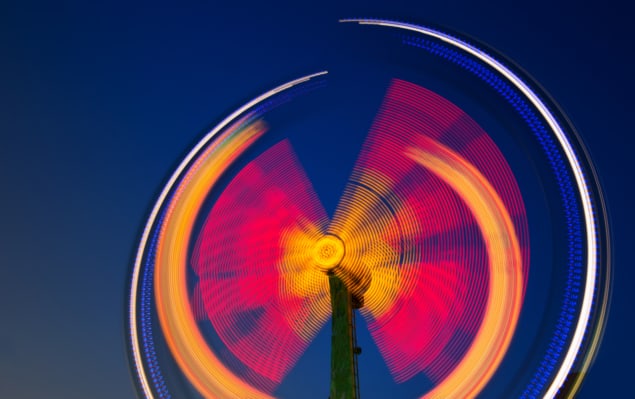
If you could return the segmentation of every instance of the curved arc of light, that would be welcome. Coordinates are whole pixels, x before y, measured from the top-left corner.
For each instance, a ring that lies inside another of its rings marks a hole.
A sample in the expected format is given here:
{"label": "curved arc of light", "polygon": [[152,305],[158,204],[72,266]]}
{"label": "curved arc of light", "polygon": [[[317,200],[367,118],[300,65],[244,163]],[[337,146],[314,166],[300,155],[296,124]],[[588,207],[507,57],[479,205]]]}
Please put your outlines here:
{"label": "curved arc of light", "polygon": [[[330,311],[328,300],[328,282],[323,273],[311,265],[309,259],[284,259],[291,252],[310,253],[310,247],[297,247],[319,238],[328,218],[288,139],[271,147],[244,167],[223,190],[206,219],[192,254],[192,266],[198,276],[207,317],[228,350],[251,371],[276,384],[281,382],[328,318]],[[307,295],[289,295],[295,287],[290,287],[311,272],[322,285],[315,298]],[[245,378],[246,383],[269,393],[273,392],[273,386],[266,387],[250,378]],[[245,315],[256,309],[263,312],[256,320]],[[214,272],[232,272],[232,279],[221,278]],[[302,235],[300,240],[290,240],[286,232],[295,238]],[[198,203],[185,202],[190,206],[198,209]],[[275,275],[272,280],[262,280]]]}
{"label": "curved arc of light", "polygon": [[[185,267],[180,266],[187,264],[187,250],[192,229],[197,213],[209,190],[231,163],[265,131],[264,124],[258,121],[242,130],[238,130],[230,143],[233,147],[214,155],[217,148],[213,145],[206,149],[187,172],[184,178],[184,184],[179,185],[174,195],[174,200],[169,204],[157,249],[154,279],[157,311],[165,339],[175,359],[188,379],[204,397],[211,398],[220,393],[225,397],[237,398],[270,398],[270,397],[245,384],[222,364],[212,353],[198,329],[192,312],[188,293]],[[228,133],[234,133],[231,129]]]}
{"label": "curved arc of light", "polygon": [[406,155],[438,176],[458,193],[473,214],[483,235],[488,251],[490,274],[489,291],[484,318],[471,346],[457,367],[442,382],[423,398],[475,397],[482,389],[497,369],[511,341],[518,319],[522,302],[523,283],[522,272],[522,256],[514,226],[503,202],[486,178],[469,162],[448,148],[429,139],[422,140],[425,148],[417,147],[408,149]]}
{"label": "curved arc of light", "polygon": [[329,71],[322,71],[299,78],[276,87],[249,101],[225,118],[200,140],[197,144],[186,156],[173,173],[157,199],[146,224],[139,245],[139,250],[136,255],[132,274],[130,294],[129,317],[130,334],[134,363],[141,386],[146,398],[154,398],[144,367],[139,342],[138,330],[136,321],[137,317],[137,296],[142,262],[150,233],[169,193],[187,166],[201,150],[206,145],[223,129],[233,122],[241,115],[257,104],[281,92],[320,76],[325,75]]}
{"label": "curved arc of light", "polygon": [[516,74],[485,52],[459,39],[434,29],[401,22],[375,19],[344,19],[339,22],[356,22],[360,24],[392,27],[416,32],[433,37],[457,47],[481,60],[504,76],[519,90],[525,95],[538,110],[554,133],[564,151],[578,186],[584,213],[587,241],[587,273],[581,310],[581,316],[578,320],[572,341],[561,367],[545,395],[548,398],[553,398],[564,383],[567,376],[575,361],[585,335],[585,331],[589,321],[592,305],[594,288],[597,271],[597,251],[595,245],[597,234],[593,216],[593,208],[589,192],[580,163],[571,144],[556,119],[534,91]]}

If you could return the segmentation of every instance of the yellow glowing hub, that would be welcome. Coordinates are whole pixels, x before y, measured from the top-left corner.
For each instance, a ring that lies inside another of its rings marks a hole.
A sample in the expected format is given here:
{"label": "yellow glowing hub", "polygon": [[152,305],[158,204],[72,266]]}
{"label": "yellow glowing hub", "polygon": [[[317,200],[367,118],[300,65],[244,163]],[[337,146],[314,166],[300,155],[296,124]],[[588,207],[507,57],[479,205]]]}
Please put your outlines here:
{"label": "yellow glowing hub", "polygon": [[317,266],[325,270],[331,270],[340,264],[344,256],[345,252],[344,244],[340,238],[331,234],[322,236],[315,244],[313,250],[313,258]]}

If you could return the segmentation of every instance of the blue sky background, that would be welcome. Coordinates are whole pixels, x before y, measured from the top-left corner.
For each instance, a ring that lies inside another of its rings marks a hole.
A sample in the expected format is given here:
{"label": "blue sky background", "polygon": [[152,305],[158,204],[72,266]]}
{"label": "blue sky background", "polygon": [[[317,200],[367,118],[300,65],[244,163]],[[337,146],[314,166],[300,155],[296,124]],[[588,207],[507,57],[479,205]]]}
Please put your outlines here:
{"label": "blue sky background", "polygon": [[632,396],[635,321],[631,248],[634,236],[632,147],[634,143],[632,122],[634,53],[633,16],[625,2],[604,2],[593,7],[574,2],[537,1],[527,4],[496,1],[485,5],[464,1],[430,4],[423,2],[302,3],[293,7],[279,3],[253,1],[220,5],[203,1],[185,2],[178,6],[157,2],[143,4],[75,2],[27,2],[4,2],[0,7],[0,77],[0,183],[0,398],[130,398],[135,397],[124,346],[125,288],[132,256],[150,206],[171,169],[206,129],[247,99],[279,83],[325,68],[322,56],[334,38],[332,27],[340,17],[369,16],[439,24],[479,38],[513,59],[540,82],[569,115],[590,149],[606,192],[614,237],[615,281],[610,318],[602,347],[579,396],[585,398]]}

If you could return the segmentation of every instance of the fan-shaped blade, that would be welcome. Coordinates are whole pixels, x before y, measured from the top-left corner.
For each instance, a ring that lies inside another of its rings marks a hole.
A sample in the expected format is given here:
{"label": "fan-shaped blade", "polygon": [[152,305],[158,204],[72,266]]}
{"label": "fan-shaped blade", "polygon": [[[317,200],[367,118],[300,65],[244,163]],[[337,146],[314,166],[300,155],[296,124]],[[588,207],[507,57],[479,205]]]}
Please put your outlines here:
{"label": "fan-shaped blade", "polygon": [[195,294],[199,295],[206,314],[223,343],[242,364],[234,364],[235,369],[247,368],[259,376],[249,381],[262,389],[270,390],[278,384],[298,359],[330,314],[328,281],[320,271],[310,265],[310,253],[306,250],[323,234],[327,221],[326,215],[309,182],[295,156],[289,143],[285,140],[271,148],[244,167],[222,193],[206,220],[193,252],[192,266],[199,279]]}
{"label": "fan-shaped blade", "polygon": [[[487,309],[491,285],[487,238],[462,193],[411,154],[413,149],[430,142],[457,149],[456,153],[476,170],[501,201],[501,206],[517,220],[510,233],[517,237],[521,248],[527,248],[527,225],[520,193],[509,168],[499,151],[483,130],[467,115],[442,97],[411,83],[395,80],[389,90],[363,147],[347,187],[328,231],[342,238],[346,246],[346,255],[342,261],[343,275],[367,276],[371,283],[364,287],[351,280],[347,282],[351,290],[363,292],[364,306],[361,310],[367,319],[371,332],[395,379],[402,382],[423,371],[436,382],[448,375],[468,350]],[[522,251],[525,262],[513,264],[525,275],[529,251]]]}

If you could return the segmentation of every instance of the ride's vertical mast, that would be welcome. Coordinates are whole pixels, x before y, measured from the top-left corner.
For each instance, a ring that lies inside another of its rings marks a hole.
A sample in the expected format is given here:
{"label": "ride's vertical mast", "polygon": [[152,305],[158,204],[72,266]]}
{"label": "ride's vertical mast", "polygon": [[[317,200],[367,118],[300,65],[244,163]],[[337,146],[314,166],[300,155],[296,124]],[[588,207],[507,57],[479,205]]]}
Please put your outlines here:
{"label": "ride's vertical mast", "polygon": [[363,306],[363,293],[369,282],[369,275],[364,279],[358,271],[347,270],[342,267],[341,263],[345,255],[345,247],[343,241],[335,235],[328,234],[319,239],[314,248],[314,259],[316,263],[328,276],[329,280],[332,315],[331,373],[330,394],[330,399],[359,399],[359,387],[357,371],[357,355],[362,352],[357,346],[355,335],[354,310]]}
{"label": "ride's vertical mast", "polygon": [[356,385],[356,377],[354,335],[352,319],[353,307],[353,301],[352,296],[341,279],[331,273],[329,279],[332,313],[331,371],[330,399],[358,399]]}

